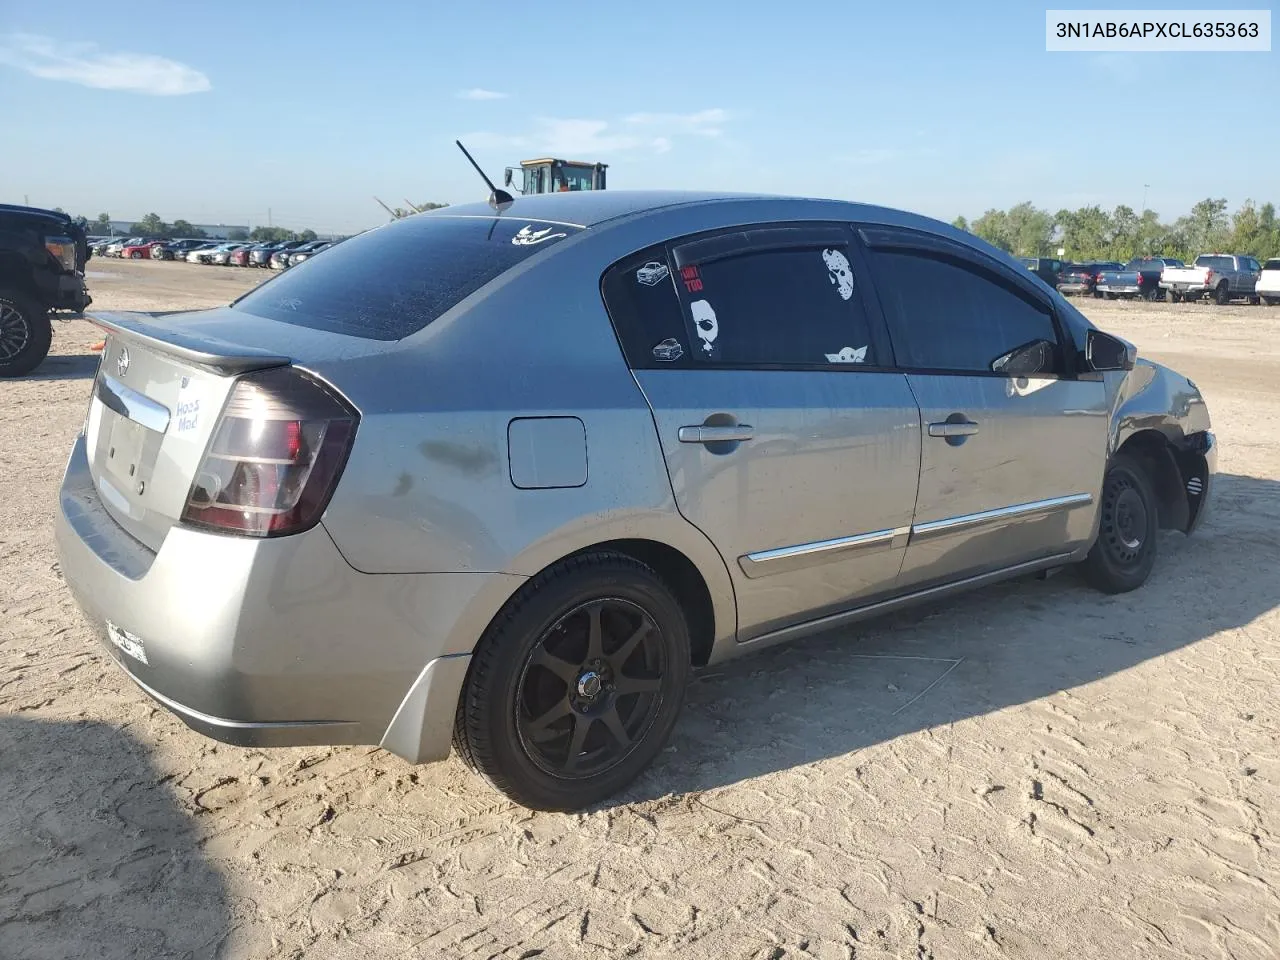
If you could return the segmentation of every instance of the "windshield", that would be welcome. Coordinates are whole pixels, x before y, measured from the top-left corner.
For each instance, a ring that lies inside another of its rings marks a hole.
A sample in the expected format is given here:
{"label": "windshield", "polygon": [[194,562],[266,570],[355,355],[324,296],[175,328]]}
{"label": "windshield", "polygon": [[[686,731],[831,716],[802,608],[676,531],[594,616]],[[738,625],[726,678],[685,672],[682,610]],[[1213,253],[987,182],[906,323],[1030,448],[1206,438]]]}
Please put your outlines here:
{"label": "windshield", "polygon": [[412,216],[335,244],[323,258],[312,258],[233,303],[234,308],[289,324],[378,340],[398,340],[417,332],[475,291],[529,257],[581,229],[576,227],[514,219]]}

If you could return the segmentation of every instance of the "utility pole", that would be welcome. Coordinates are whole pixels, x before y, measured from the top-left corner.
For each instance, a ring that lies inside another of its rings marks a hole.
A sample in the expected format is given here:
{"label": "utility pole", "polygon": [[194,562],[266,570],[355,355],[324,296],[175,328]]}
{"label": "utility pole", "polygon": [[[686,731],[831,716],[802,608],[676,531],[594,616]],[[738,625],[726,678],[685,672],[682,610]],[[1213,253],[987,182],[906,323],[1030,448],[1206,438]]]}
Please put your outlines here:
{"label": "utility pole", "polygon": [[272,211],[270,207],[268,209],[268,226],[269,230],[272,226]]}
{"label": "utility pole", "polygon": [[1151,184],[1144,184],[1144,192],[1143,196],[1142,207],[1140,211],[1140,215],[1145,213],[1146,209],[1147,195],[1147,191]]}

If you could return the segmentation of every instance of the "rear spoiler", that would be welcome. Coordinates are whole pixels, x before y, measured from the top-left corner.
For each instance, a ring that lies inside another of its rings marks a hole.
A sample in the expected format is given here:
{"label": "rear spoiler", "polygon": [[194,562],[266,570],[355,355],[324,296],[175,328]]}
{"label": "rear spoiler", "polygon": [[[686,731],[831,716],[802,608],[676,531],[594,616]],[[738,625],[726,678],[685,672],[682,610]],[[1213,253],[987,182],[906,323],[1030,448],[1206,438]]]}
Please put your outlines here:
{"label": "rear spoiler", "polygon": [[154,322],[161,317],[174,314],[96,312],[85,315],[88,320],[113,335],[144,343],[186,363],[221,375],[230,376],[267,368],[291,365],[291,358],[252,347],[234,344],[170,325]]}

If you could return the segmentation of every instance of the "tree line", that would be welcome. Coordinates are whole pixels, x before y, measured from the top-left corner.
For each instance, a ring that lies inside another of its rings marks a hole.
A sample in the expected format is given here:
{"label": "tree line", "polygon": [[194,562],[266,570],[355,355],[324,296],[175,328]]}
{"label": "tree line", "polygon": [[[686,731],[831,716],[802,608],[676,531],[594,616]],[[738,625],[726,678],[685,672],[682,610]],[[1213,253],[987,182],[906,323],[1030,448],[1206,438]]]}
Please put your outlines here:
{"label": "tree line", "polygon": [[1246,200],[1236,212],[1228,214],[1226,199],[1207,198],[1195,204],[1187,215],[1165,223],[1153,209],[1138,213],[1123,204],[1109,212],[1096,205],[1052,213],[1025,201],[1007,210],[990,209],[971,223],[961,216],[952,223],[1017,256],[1055,256],[1061,247],[1065,258],[1078,261],[1097,260],[1127,261],[1138,256],[1167,256],[1189,261],[1200,253],[1219,252],[1253,256],[1261,260],[1280,256],[1280,228],[1274,204]]}
{"label": "tree line", "polygon": [[[139,221],[133,223],[128,230],[130,234],[163,239],[208,239],[208,233],[183,219],[178,219],[170,223],[165,222],[155,213],[149,213]],[[230,241],[288,241],[292,240],[311,241],[318,239],[317,233],[310,229],[296,231],[281,227],[265,227],[259,226],[250,231],[235,229],[228,232],[226,239]],[[72,218],[86,229],[93,227],[109,231],[112,218],[109,213],[102,212],[92,222],[82,215]],[[57,212],[65,212],[58,206]]]}

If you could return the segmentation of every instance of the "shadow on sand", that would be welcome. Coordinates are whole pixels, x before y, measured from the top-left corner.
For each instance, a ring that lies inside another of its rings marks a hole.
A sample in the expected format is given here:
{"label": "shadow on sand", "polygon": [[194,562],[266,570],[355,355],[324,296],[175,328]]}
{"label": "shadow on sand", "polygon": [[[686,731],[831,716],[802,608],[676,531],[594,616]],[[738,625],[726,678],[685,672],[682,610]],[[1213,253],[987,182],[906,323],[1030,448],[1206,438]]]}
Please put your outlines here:
{"label": "shadow on sand", "polygon": [[91,379],[96,373],[100,358],[98,353],[71,355],[50,355],[31,373],[21,378],[25,381],[51,381],[85,379]]}
{"label": "shadow on sand", "polygon": [[1147,585],[1128,595],[1108,596],[1088,588],[1075,571],[1065,570],[1045,581],[1026,578],[773,649],[705,670],[691,686],[673,745],[644,777],[614,801],[626,802],[718,787],[854,751],[927,728],[986,714],[1086,684],[1248,623],[1280,604],[1280,482],[1221,474],[1215,480],[1211,513],[1195,536],[1162,533],[1156,567]]}
{"label": "shadow on sand", "polygon": [[28,960],[63,960],[67,958],[210,957],[218,956],[232,927],[224,881],[202,854],[194,828],[149,760],[146,750],[128,734],[101,722],[57,722],[0,715],[0,957]]}

